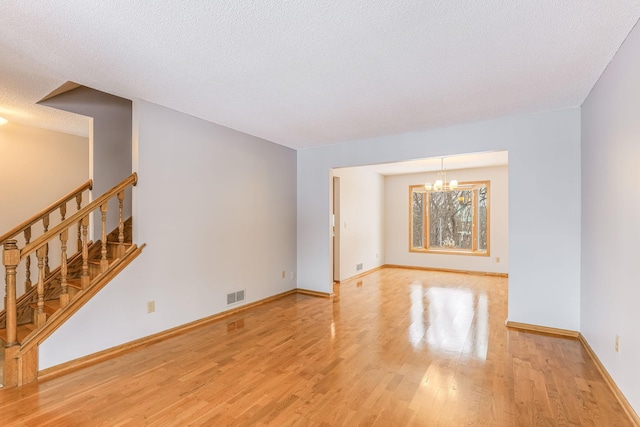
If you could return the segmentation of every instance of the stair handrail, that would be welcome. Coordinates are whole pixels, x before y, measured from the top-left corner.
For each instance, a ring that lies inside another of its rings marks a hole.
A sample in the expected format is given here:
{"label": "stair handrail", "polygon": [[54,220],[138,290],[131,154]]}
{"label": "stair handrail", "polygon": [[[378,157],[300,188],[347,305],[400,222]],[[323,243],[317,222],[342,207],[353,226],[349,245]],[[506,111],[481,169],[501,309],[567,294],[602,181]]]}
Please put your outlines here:
{"label": "stair handrail", "polygon": [[79,187],[73,190],[58,200],[54,202],[28,219],[4,234],[0,238],[0,247],[7,241],[18,235],[41,220],[46,216],[49,215],[59,208],[75,198],[86,190],[92,190],[93,184],[93,180],[90,179]]}
{"label": "stair handrail", "polygon": [[113,197],[130,186],[136,186],[138,178],[137,173],[134,172],[128,177],[96,199],[91,202],[64,221],[55,226],[29,244],[23,247],[20,251],[20,259],[23,259],[47,243],[60,235],[60,233],[69,228],[80,221]]}

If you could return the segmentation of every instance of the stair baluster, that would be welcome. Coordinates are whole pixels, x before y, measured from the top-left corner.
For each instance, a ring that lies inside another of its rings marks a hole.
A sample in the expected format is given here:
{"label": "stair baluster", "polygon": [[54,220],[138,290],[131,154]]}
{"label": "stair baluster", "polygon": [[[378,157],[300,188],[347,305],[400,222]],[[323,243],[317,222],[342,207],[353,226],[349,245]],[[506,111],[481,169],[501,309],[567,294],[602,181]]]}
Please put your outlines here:
{"label": "stair baluster", "polygon": [[69,302],[68,286],[67,277],[68,272],[67,257],[66,250],[67,252],[68,229],[66,229],[60,234],[61,248],[61,261],[60,270],[61,278],[60,285],[61,283],[60,304],[61,307],[65,307]]}
{"label": "stair baluster", "polygon": [[38,263],[38,271],[37,294],[37,310],[35,314],[34,323],[38,329],[46,323],[46,316],[44,312],[44,279],[46,274],[45,271],[45,265],[44,261],[47,253],[47,245],[44,245],[36,250],[36,256]]}
{"label": "stair baluster", "polygon": [[[45,275],[49,275],[50,273],[49,262],[48,257],[49,247],[49,243],[47,242],[45,246],[46,246],[46,248],[44,254],[44,269]],[[48,231],[50,223],[50,218],[49,214],[46,214],[43,218],[43,227],[44,233],[42,234],[46,234]]]}
{"label": "stair baluster", "polygon": [[[25,293],[30,291],[32,286],[31,275],[31,258],[29,254],[26,258],[25,265],[26,274],[25,283]],[[31,228],[29,225],[24,231],[25,246],[29,244],[31,239]]]}
{"label": "stair baluster", "polygon": [[6,342],[5,347],[12,347],[18,345],[17,336],[17,321],[16,298],[16,273],[17,267],[20,261],[20,250],[18,249],[16,240],[9,240],[4,243],[3,252],[3,263],[6,272],[5,282],[6,286],[5,295],[6,329]]}
{"label": "stair baluster", "polygon": [[107,258],[107,225],[106,220],[108,208],[108,203],[105,203],[100,206],[102,221],[101,250],[100,269],[101,273],[104,273],[107,269],[109,265]]}
{"label": "stair baluster", "polygon": [[[82,249],[82,238],[81,229],[82,221],[78,221],[77,234],[77,251],[81,251]],[[78,212],[81,208],[82,202],[82,195],[81,193],[77,195],[76,196],[76,200],[77,208]]]}
{"label": "stair baluster", "polygon": [[88,231],[89,217],[85,216],[81,221],[82,229],[82,262],[81,285],[82,289],[86,289],[90,283],[90,279],[88,261],[88,242],[87,237]]}
{"label": "stair baluster", "polygon": [[125,191],[120,191],[117,196],[119,203],[119,222],[118,231],[119,229],[118,238],[119,243],[117,251],[117,257],[121,257],[125,254],[124,241],[124,232],[123,209],[123,204],[125,196]]}
{"label": "stair baluster", "polygon": [[[61,245],[61,262],[60,266],[61,278],[61,293],[59,298],[61,307],[63,307],[67,305],[69,301],[69,298],[67,286],[67,257],[66,253],[68,236],[68,230],[64,230],[60,235]],[[67,204],[63,203],[60,207],[61,223],[65,221],[66,217],[67,208]]]}

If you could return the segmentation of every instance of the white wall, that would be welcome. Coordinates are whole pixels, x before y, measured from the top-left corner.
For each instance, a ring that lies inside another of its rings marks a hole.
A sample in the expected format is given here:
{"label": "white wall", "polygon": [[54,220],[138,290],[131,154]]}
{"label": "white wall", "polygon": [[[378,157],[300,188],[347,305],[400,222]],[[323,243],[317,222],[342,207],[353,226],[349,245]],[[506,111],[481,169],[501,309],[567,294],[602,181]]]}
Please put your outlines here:
{"label": "white wall", "polygon": [[[143,101],[135,101],[134,106],[134,157],[140,182],[135,189],[134,220],[139,242],[149,244],[139,257],[40,347],[40,370],[45,368],[226,310],[226,293],[246,288],[247,303],[295,288],[296,282],[289,277],[296,267],[296,151]],[[156,302],[156,312],[148,315],[145,308],[151,299]],[[281,279],[281,270],[287,271],[287,279]]]}
{"label": "white wall", "polygon": [[331,168],[362,165],[485,151],[509,151],[509,320],[578,331],[580,319],[580,108],[562,110],[512,117],[433,130],[380,137],[330,146],[298,151],[298,247],[298,287],[329,293],[331,287],[329,178]]}
{"label": "white wall", "polygon": [[[581,331],[636,412],[640,414],[640,370],[637,365],[640,360],[640,334],[638,330],[640,323],[640,292],[638,268],[640,233],[640,167],[640,27],[636,26],[611,62],[585,102],[582,109],[582,250]],[[615,335],[620,335],[620,354],[615,352]]]}
{"label": "white wall", "polygon": [[[377,173],[359,168],[343,168],[333,170],[333,175],[340,178],[340,234],[340,274],[338,280],[343,281],[349,278],[380,266],[384,263],[384,226],[383,222],[384,204],[384,177]],[[361,271],[356,270],[356,264],[364,264]]]}
{"label": "white wall", "polygon": [[[84,183],[89,179],[89,142],[87,138],[22,125],[11,122],[0,127],[0,235],[5,233]],[[24,292],[25,270],[25,261],[18,267],[17,286],[18,297]],[[59,245],[50,245],[49,265],[53,268],[59,264]],[[32,236],[37,237],[43,233],[42,223],[32,226]],[[37,264],[32,256],[31,275],[34,284],[37,279]],[[60,222],[60,216],[58,212],[50,216],[50,228]],[[74,201],[67,205],[67,217],[76,211],[76,205]],[[4,309],[4,284],[0,293],[0,310]],[[23,236],[17,237],[19,248],[24,246]],[[4,269],[0,267],[2,272],[4,278]]]}
{"label": "white wall", "polygon": [[4,233],[57,200],[89,179],[89,142],[87,138],[22,125],[11,122],[0,127],[0,235]]}
{"label": "white wall", "polygon": [[[409,186],[435,181],[436,172],[401,175],[393,175],[385,177],[385,262],[389,264],[485,272],[508,273],[508,167],[497,167],[454,170],[448,170],[448,179],[456,179],[460,182],[471,181],[490,181],[490,256],[477,256],[455,255],[409,252]],[[496,262],[496,257],[500,257],[500,262]]]}

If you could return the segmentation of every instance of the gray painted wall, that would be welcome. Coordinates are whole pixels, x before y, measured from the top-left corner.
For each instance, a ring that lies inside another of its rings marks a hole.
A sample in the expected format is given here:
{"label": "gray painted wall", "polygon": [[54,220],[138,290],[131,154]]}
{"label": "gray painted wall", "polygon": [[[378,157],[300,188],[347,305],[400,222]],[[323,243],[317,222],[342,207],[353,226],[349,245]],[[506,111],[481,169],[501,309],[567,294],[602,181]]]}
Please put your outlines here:
{"label": "gray painted wall", "polygon": [[[640,233],[640,108],[640,27],[635,27],[603,74],[582,107],[582,254],[581,331],[608,371],[636,411],[640,414],[640,370],[637,365],[640,360],[640,334],[638,330],[640,323],[640,290],[638,268]],[[620,336],[620,353],[615,352],[615,336]]]}
{"label": "gray painted wall", "polygon": [[[124,179],[132,173],[132,101],[82,86],[40,102],[40,104],[66,111],[84,115],[93,118],[92,122],[90,158],[90,175],[94,182],[92,194],[96,198]],[[117,201],[110,201],[109,208],[107,230],[111,231],[117,227],[118,221],[117,211],[118,207]],[[125,219],[131,216],[131,196],[127,194],[124,212]],[[94,239],[101,234],[101,225],[99,221],[93,221]]]}
{"label": "gray painted wall", "polygon": [[[296,267],[296,154],[294,150],[144,101],[135,101],[134,106],[134,156],[140,181],[135,190],[134,230],[137,224],[138,242],[148,244],[141,255],[45,342],[40,348],[40,365],[42,369],[227,310],[226,293],[246,289],[247,302],[256,301],[295,288],[296,280],[289,275]],[[146,314],[147,301],[155,301],[156,313]],[[281,278],[281,270],[287,271],[286,279]]]}
{"label": "gray painted wall", "polygon": [[298,287],[324,292],[331,292],[330,238],[331,234],[330,199],[330,170],[334,167],[354,166],[487,151],[508,151],[509,159],[508,186],[509,202],[509,320],[572,330],[579,330],[580,317],[580,108],[562,110],[512,117],[427,131],[393,135],[318,148],[298,151]]}

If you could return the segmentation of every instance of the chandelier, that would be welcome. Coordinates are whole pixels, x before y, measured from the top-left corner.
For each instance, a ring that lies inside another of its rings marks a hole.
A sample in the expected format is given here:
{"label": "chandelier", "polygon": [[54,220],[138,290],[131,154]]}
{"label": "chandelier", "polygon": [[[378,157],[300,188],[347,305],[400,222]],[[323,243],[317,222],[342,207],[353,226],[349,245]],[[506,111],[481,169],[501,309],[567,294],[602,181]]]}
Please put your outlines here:
{"label": "chandelier", "polygon": [[427,182],[424,186],[427,191],[448,191],[455,190],[458,186],[458,181],[456,180],[447,181],[446,171],[444,167],[444,157],[441,157],[441,170],[437,174],[437,178],[434,184],[432,186],[431,182]]}

